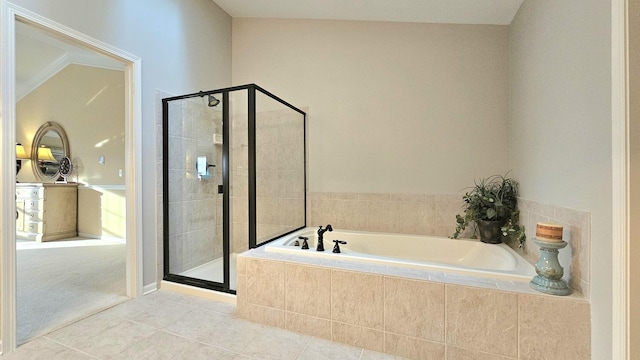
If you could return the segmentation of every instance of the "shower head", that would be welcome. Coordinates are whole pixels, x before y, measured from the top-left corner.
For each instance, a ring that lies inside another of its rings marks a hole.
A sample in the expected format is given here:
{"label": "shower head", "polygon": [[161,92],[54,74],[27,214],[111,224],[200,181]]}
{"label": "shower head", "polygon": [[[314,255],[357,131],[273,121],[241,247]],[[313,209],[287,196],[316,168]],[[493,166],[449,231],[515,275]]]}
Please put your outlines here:
{"label": "shower head", "polygon": [[213,107],[217,106],[220,102],[221,101],[213,96],[214,95],[209,94],[208,97],[208,105],[209,107]]}

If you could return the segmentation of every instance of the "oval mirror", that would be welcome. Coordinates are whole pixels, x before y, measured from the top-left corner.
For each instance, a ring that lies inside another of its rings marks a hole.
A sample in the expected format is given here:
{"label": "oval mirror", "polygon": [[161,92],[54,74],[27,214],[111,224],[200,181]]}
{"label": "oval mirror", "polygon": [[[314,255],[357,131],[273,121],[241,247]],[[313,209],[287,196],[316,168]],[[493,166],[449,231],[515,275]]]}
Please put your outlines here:
{"label": "oval mirror", "polygon": [[33,171],[36,177],[42,181],[56,181],[60,175],[59,166],[59,161],[64,157],[70,157],[69,143],[66,133],[60,124],[53,122],[47,122],[40,127],[35,134],[32,144],[31,155],[31,162]]}

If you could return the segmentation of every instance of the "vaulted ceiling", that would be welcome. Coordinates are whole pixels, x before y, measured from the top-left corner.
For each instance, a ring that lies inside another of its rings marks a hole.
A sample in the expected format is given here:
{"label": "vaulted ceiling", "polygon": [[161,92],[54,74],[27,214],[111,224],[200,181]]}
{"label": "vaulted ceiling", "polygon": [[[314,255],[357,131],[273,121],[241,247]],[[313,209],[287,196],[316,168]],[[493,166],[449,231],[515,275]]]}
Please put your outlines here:
{"label": "vaulted ceiling", "polygon": [[16,100],[19,100],[70,64],[76,64],[120,70],[124,70],[123,64],[102,54],[80,47],[62,39],[54,37],[36,28],[20,22],[16,22]]}

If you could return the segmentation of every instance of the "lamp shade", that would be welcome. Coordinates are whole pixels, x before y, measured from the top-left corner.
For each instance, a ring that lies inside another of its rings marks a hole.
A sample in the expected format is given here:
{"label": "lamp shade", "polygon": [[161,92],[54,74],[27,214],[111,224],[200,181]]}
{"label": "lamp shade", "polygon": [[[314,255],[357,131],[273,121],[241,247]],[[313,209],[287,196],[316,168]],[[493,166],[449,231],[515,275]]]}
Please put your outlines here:
{"label": "lamp shade", "polygon": [[46,147],[42,147],[38,148],[38,160],[47,162],[48,161],[56,161],[56,160],[52,153],[50,148]]}
{"label": "lamp shade", "polygon": [[29,158],[26,153],[24,146],[20,144],[16,144],[16,158],[19,159],[29,159]]}

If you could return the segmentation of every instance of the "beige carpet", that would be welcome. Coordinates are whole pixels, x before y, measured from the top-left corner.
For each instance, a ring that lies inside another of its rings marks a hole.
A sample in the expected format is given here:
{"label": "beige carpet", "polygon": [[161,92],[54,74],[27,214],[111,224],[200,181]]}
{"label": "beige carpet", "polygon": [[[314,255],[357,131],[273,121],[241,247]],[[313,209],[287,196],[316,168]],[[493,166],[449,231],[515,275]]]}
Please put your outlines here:
{"label": "beige carpet", "polygon": [[126,287],[125,244],[121,242],[102,240],[79,239],[67,241],[58,241],[42,243],[17,241],[17,340],[19,344],[90,315],[126,300]]}

